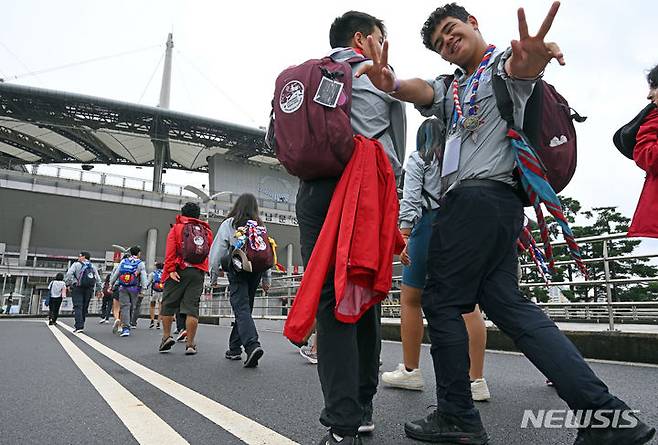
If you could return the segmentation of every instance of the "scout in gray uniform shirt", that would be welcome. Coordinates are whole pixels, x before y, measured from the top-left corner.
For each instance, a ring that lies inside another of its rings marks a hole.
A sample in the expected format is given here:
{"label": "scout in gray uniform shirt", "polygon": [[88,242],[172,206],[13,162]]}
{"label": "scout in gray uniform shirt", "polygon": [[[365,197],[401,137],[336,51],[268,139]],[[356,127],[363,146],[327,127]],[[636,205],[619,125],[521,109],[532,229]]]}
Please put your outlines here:
{"label": "scout in gray uniform shirt", "polygon": [[[318,373],[324,397],[324,406],[319,421],[331,430],[318,442],[324,445],[331,444],[353,445],[361,443],[359,434],[371,433],[375,429],[372,400],[378,385],[379,358],[381,346],[380,317],[377,307],[372,307],[354,324],[342,323],[335,318],[334,309],[336,304],[332,273],[323,285],[316,317],[317,323]],[[374,87],[367,77],[353,80],[352,96],[351,123],[354,133],[370,138],[377,138],[383,146],[396,176],[401,175],[401,162],[403,158],[406,127],[403,104]],[[340,178],[324,178],[307,181],[301,181],[297,196],[296,212],[299,225],[301,252],[304,265],[308,263],[325,219],[337,183]],[[366,13],[350,11],[337,18],[332,24],[329,34],[332,57],[338,60],[346,60],[360,54],[364,56],[364,62],[351,63],[353,72],[366,63],[365,58],[370,58],[366,37],[375,39],[377,45],[384,41],[385,29],[382,21]]]}
{"label": "scout in gray uniform shirt", "polygon": [[[74,308],[75,326],[74,333],[83,332],[89,304],[94,292],[100,293],[102,286],[100,277],[97,270],[90,261],[91,255],[86,251],[82,251],[79,255],[78,260],[71,265],[66,273],[64,280],[67,286],[71,287],[71,296]],[[93,287],[87,287],[77,286],[80,281],[82,272],[88,265],[92,269],[95,281]]]}
{"label": "scout in gray uniform shirt", "polygon": [[[613,418],[613,410],[627,410],[629,406],[609,393],[604,383],[595,375],[574,346],[535,304],[524,298],[518,288],[515,243],[523,224],[523,205],[515,190],[513,150],[506,137],[506,125],[497,109],[491,83],[494,71],[504,79],[514,103],[515,123],[520,127],[526,101],[550,60],[554,58],[564,66],[563,56],[557,44],[544,42],[560,3],[555,1],[536,36],[529,35],[523,9],[518,11],[519,37],[495,64],[498,51],[486,42],[479,30],[479,22],[462,7],[452,3],[436,9],[427,20],[421,32],[425,46],[460,68],[455,72],[456,86],[446,87],[442,78],[427,82],[420,79],[398,80],[388,66],[388,45],[379,46],[368,36],[372,65],[360,67],[356,75],[367,74],[375,86],[399,99],[413,103],[424,116],[434,115],[445,121],[450,130],[442,153],[442,204],[433,227],[428,258],[428,277],[421,303],[428,323],[437,386],[437,409],[427,417],[404,424],[406,434],[413,438],[433,442],[485,444],[490,440],[472,400],[469,381],[468,336],[461,316],[479,304],[499,329],[514,339],[517,346],[546,377],[553,381],[558,392],[572,410],[596,410],[595,415]],[[643,444],[650,441],[656,431],[634,417],[637,422],[623,427],[612,421],[608,428],[592,428],[590,424],[578,429],[575,445]]]}

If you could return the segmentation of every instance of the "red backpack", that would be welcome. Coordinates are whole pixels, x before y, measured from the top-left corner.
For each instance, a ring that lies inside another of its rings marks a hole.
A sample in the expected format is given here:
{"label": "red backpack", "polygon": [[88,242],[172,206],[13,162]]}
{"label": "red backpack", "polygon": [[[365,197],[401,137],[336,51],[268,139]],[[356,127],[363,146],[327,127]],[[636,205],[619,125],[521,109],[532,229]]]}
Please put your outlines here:
{"label": "red backpack", "polygon": [[287,68],[276,79],[270,124],[266,138],[268,144],[275,152],[279,161],[291,175],[306,180],[340,176],[351,157],[354,148],[353,131],[350,120],[352,87],[352,71],[350,63],[365,60],[361,57],[342,62],[335,61],[328,56],[321,59],[311,59],[301,64]]}
{"label": "red backpack", "polygon": [[203,262],[209,254],[210,248],[209,240],[211,231],[203,225],[197,222],[186,222],[182,231],[182,240],[180,252],[180,255],[185,262],[192,264],[199,264]]}

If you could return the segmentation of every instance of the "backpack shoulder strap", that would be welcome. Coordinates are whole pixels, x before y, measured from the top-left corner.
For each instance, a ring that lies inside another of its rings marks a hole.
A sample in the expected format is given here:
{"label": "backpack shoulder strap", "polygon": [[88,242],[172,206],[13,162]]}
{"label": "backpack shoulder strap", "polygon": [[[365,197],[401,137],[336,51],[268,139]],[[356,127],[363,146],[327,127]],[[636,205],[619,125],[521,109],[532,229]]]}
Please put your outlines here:
{"label": "backpack shoulder strap", "polygon": [[496,57],[494,64],[494,71],[492,74],[492,85],[497,107],[502,118],[502,119],[506,121],[509,127],[514,127],[514,114],[513,103],[505,81],[497,72],[497,67],[502,57],[502,53]]}

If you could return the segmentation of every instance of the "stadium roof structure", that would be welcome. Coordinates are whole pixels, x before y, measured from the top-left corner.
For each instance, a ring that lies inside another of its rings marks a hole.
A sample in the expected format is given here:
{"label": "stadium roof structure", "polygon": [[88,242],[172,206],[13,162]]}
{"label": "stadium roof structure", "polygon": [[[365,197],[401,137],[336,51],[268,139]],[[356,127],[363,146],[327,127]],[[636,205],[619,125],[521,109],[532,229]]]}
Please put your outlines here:
{"label": "stadium roof structure", "polygon": [[159,161],[162,169],[168,167],[194,171],[208,171],[208,157],[218,154],[272,164],[276,163],[273,152],[266,146],[262,130],[164,109],[107,99],[0,82],[0,157],[14,164],[52,163],[115,164],[153,166]]}

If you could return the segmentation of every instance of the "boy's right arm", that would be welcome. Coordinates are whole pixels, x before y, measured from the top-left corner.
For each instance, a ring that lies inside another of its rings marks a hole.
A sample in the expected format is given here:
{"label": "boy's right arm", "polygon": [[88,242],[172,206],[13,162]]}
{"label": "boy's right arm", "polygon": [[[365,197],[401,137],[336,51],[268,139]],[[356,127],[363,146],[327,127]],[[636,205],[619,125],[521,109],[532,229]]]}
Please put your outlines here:
{"label": "boy's right arm", "polygon": [[367,40],[372,58],[372,63],[365,63],[360,66],[355,73],[356,77],[366,74],[375,87],[382,91],[390,94],[394,97],[402,101],[409,102],[422,107],[430,106],[434,101],[434,89],[425,81],[418,78],[403,80],[397,79],[395,75],[388,65],[388,41],[385,41],[381,49],[370,36],[368,36]]}
{"label": "boy's right arm", "polygon": [[119,274],[119,265],[115,266],[112,272],[109,283],[110,284],[110,288],[114,286],[115,283],[118,278]]}
{"label": "boy's right arm", "polygon": [[80,263],[79,262],[75,262],[70,266],[65,275],[65,279],[64,280],[67,286],[71,286],[76,282],[75,275],[76,269],[76,265]]}

